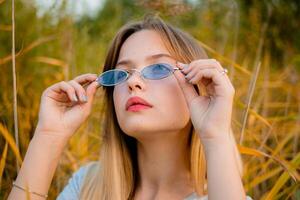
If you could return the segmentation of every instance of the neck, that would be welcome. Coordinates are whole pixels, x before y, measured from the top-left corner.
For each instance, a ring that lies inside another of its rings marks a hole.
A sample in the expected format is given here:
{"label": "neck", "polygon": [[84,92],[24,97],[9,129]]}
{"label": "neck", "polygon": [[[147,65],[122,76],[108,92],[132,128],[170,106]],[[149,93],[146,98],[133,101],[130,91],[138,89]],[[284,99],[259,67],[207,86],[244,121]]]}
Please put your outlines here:
{"label": "neck", "polygon": [[166,192],[177,192],[185,195],[193,192],[193,188],[190,175],[190,158],[188,142],[190,126],[188,126],[184,129],[177,132],[169,132],[151,133],[151,138],[137,140],[137,153],[139,176],[137,191],[142,191],[142,193],[152,193],[156,194]]}

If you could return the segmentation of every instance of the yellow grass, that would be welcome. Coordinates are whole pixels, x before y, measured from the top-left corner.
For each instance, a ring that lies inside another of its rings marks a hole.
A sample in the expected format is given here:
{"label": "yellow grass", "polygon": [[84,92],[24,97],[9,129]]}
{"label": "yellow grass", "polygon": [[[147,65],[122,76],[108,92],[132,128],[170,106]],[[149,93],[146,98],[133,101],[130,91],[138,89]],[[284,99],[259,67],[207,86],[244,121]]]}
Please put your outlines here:
{"label": "yellow grass", "polygon": [[[243,46],[247,41],[239,41],[238,45],[231,45],[228,41],[222,40],[228,46],[218,46],[221,40],[215,43],[212,33],[220,32],[224,35],[229,33],[218,29],[211,32],[207,30],[214,24],[210,21],[215,17],[212,12],[206,11],[201,17],[205,19],[201,28],[190,29],[198,40],[199,44],[206,50],[211,58],[218,59],[223,66],[233,66],[229,73],[236,91],[232,124],[236,140],[240,142],[238,148],[242,155],[244,167],[244,173],[243,180],[246,192],[255,199],[271,200],[276,199],[300,199],[299,181],[300,159],[299,147],[300,123],[300,85],[299,80],[300,74],[291,58],[296,60],[300,58],[286,54],[287,61],[279,67],[275,68],[271,51],[267,46],[263,48],[267,39],[265,33],[268,29],[268,20],[258,25],[258,16],[249,12],[249,21],[256,25],[246,33],[256,32],[257,38],[252,37],[253,43],[250,50],[248,46]],[[44,27],[48,19],[37,21],[23,20],[22,17],[30,15],[28,10],[23,16],[21,11],[26,8],[19,2],[18,12],[20,16],[17,21],[15,66],[16,72],[16,90],[12,92],[13,84],[12,75],[11,34],[14,28],[11,24],[11,16],[6,16],[5,21],[0,21],[0,41],[7,41],[8,51],[0,52],[0,68],[7,74],[1,74],[0,95],[1,102],[0,140],[0,199],[5,199],[9,194],[12,182],[16,177],[17,173],[16,160],[21,164],[34,132],[37,121],[41,94],[44,89],[54,83],[84,73],[99,73],[103,64],[105,53],[110,40],[122,23],[114,20],[122,17],[111,17],[111,11],[104,19],[96,29],[91,28],[98,26],[98,22],[93,22],[90,29],[84,27],[80,24],[76,24],[67,18],[53,28]],[[101,128],[103,108],[103,94],[99,91],[96,95],[95,101],[91,115],[71,139],[62,156],[49,192],[49,199],[54,199],[63,188],[74,171],[87,162],[98,159],[99,151],[101,147]],[[17,95],[17,102],[19,137],[19,148],[14,135],[16,121],[14,121],[13,92]],[[0,8],[5,5],[11,1],[0,0]],[[116,16],[123,7],[116,6]],[[237,58],[230,53],[239,51]],[[287,52],[292,46],[283,46]],[[164,4],[162,9],[166,10],[168,4]],[[28,30],[24,29],[21,24],[25,24]],[[159,0],[155,8],[160,8]],[[256,53],[248,55],[248,50]],[[24,31],[24,39],[22,34],[20,30]],[[7,6],[2,11],[11,7]]]}

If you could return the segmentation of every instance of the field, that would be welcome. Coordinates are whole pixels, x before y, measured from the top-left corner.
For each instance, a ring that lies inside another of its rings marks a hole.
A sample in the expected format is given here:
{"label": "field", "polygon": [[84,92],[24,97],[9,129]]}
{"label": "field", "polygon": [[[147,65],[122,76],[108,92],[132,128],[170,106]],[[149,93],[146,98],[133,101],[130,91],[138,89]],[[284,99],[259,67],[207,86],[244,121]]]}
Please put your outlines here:
{"label": "field", "polygon": [[[176,1],[157,0],[153,1],[121,0],[103,1],[103,6],[94,17],[83,15],[79,17],[66,12],[69,1],[63,1],[62,5],[53,7],[43,14],[35,1],[16,1],[12,10],[12,1],[0,0],[0,68],[1,72],[0,85],[0,199],[6,199],[11,189],[12,181],[16,178],[18,167],[22,161],[37,124],[40,99],[43,90],[55,82],[71,79],[81,73],[101,73],[108,45],[118,29],[128,21],[142,18],[143,14],[149,12],[158,13],[163,19],[189,33],[195,37],[211,58],[217,59],[228,69],[230,78],[236,90],[234,106],[233,129],[242,156],[244,167],[243,181],[247,193],[254,199],[300,199],[299,179],[300,165],[300,80],[300,3],[296,1],[244,1],[240,0]],[[64,186],[72,173],[85,163],[97,159],[101,145],[102,91],[98,89],[92,113],[88,120],[72,138],[64,152],[52,183],[49,193],[50,199],[54,199]],[[15,48],[15,57],[11,54]]]}

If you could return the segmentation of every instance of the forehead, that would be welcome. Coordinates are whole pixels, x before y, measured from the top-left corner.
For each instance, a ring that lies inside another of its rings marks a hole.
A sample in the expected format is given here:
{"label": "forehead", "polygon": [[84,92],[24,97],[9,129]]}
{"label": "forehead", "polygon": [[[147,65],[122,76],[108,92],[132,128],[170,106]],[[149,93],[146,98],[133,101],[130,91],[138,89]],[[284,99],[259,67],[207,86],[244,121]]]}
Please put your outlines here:
{"label": "forehead", "polygon": [[169,53],[162,40],[161,36],[156,31],[152,30],[143,30],[135,33],[126,39],[121,48],[118,60],[129,59],[133,61],[138,62],[143,60],[150,55],[158,54],[163,53],[169,54]]}

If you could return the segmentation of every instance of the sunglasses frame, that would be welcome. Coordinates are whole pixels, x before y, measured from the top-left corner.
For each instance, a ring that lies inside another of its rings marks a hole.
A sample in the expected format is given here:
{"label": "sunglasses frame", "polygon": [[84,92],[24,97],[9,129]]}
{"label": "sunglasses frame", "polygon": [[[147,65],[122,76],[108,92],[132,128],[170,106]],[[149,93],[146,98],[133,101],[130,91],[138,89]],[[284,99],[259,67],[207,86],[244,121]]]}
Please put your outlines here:
{"label": "sunglasses frame", "polygon": [[[135,69],[111,69],[104,72],[99,75],[96,80],[98,83],[98,84],[106,87],[113,86],[120,84],[126,81],[132,73],[129,71],[135,71],[140,73],[143,78],[143,79],[154,80],[159,80],[168,77],[177,70],[180,70],[180,68],[176,67],[174,67],[171,65],[167,63],[155,63],[157,64],[153,64],[146,66],[141,70],[140,71]],[[168,75],[162,78],[157,79],[153,79],[145,78],[143,71],[149,67],[153,66],[154,65],[158,65],[158,64],[166,66],[170,69],[170,71]],[[100,77],[107,73],[111,72],[112,71],[119,71],[124,72],[126,73],[126,77],[122,81],[117,83],[118,84],[103,84],[99,82]]]}

